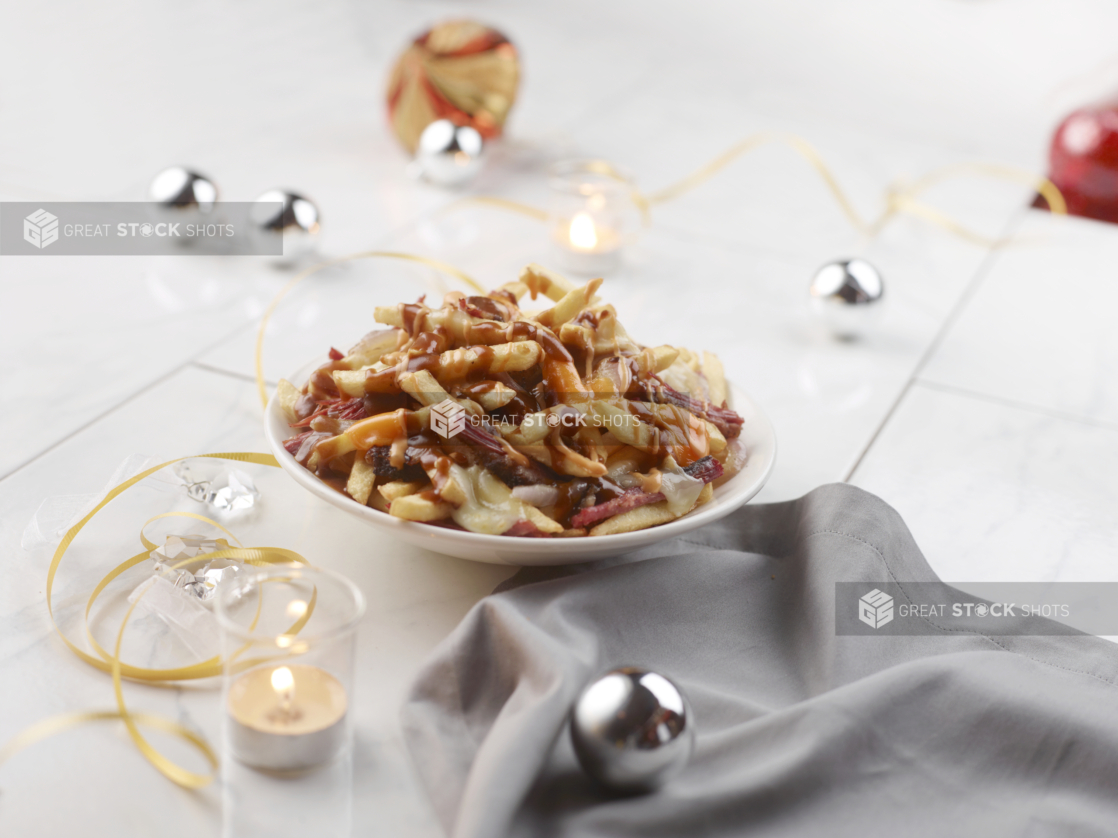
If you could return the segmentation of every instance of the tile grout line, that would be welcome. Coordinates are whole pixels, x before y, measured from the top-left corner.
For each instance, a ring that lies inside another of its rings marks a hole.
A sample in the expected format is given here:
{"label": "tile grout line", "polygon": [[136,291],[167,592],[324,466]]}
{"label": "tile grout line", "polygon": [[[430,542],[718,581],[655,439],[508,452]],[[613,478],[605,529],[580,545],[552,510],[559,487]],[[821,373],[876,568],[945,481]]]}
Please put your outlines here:
{"label": "tile grout line", "polygon": [[180,372],[190,365],[192,361],[186,361],[181,364],[147,383],[112,406],[48,446],[0,477],[0,483],[12,477],[33,464],[52,451],[146,393],[150,389],[160,385]]}
{"label": "tile grout line", "polygon": [[1099,420],[1084,416],[1053,410],[1042,406],[994,395],[984,393],[953,385],[944,384],[927,379],[917,378],[912,384],[940,392],[956,395],[1029,412],[1053,418],[1111,430],[1118,429],[1118,421]]}
{"label": "tile grout line", "polygon": [[[61,438],[14,467],[9,471],[0,476],[0,483],[12,477],[64,443],[107,417],[120,408],[133,401],[149,389],[155,387],[182,371],[192,366],[204,371],[221,374],[255,383],[255,377],[206,365],[198,360],[218,346],[237,337],[248,329],[259,327],[259,321],[255,318],[252,322],[235,326],[182,363],[163,374],[147,382],[140,388],[124,397],[121,401],[66,434]],[[383,238],[390,240],[405,231],[415,227],[428,213],[420,213],[420,215],[398,226]],[[266,379],[266,384],[276,385]]]}
{"label": "tile grout line", "polygon": [[[209,365],[197,360],[193,360],[186,363],[205,371],[225,376],[256,385],[256,379],[254,375],[221,368]],[[277,386],[277,382],[265,378],[265,384],[273,387]]]}
{"label": "tile grout line", "polygon": [[147,382],[117,403],[75,429],[67,433],[63,437],[41,450],[0,477],[0,483],[14,476],[46,455],[70,439],[78,435],[142,395],[150,389],[159,385],[196,363],[195,358],[200,357],[222,343],[237,335],[242,327],[238,326],[216,339],[197,354],[166,372]]}
{"label": "tile grout line", "polygon": [[[843,478],[842,483],[849,483],[869,452],[936,352],[957,320],[977,292],[983,281],[1000,254],[1000,248],[994,246],[987,253],[975,273],[950,311],[883,418]],[[1006,241],[1023,224],[1029,210],[1026,205],[1009,222],[1001,238]]]}

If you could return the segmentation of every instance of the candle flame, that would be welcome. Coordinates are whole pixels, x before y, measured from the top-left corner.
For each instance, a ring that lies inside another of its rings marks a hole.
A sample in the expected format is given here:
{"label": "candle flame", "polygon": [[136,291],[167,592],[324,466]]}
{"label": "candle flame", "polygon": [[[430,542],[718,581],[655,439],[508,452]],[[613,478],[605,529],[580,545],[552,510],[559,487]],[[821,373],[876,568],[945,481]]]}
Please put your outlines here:
{"label": "candle flame", "polygon": [[569,231],[570,242],[574,247],[582,249],[593,249],[598,243],[598,237],[593,220],[586,212],[580,212],[572,218]]}
{"label": "candle flame", "polygon": [[294,684],[294,679],[290,668],[283,666],[275,669],[271,676],[271,683],[277,694],[283,695],[290,692]]}

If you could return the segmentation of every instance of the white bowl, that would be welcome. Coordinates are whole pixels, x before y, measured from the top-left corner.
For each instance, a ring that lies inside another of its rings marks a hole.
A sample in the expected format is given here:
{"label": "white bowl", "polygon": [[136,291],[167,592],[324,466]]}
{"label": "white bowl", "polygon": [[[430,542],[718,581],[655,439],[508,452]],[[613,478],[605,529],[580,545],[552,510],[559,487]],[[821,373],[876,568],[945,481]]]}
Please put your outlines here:
{"label": "white bowl", "polygon": [[[293,435],[275,396],[270,400],[265,417],[265,434],[273,453],[284,470],[301,486],[320,498],[385,533],[417,546],[442,554],[468,560],[515,566],[557,565],[579,563],[620,555],[675,537],[722,518],[737,509],[758,493],[770,475],[775,461],[776,441],[771,423],[754,402],[742,391],[731,384],[731,405],[745,420],[741,434],[748,455],[744,469],[715,489],[712,500],[688,514],[665,524],[633,532],[604,536],[562,539],[495,536],[451,529],[402,520],[360,504],[326,484],[298,463],[283,446],[283,441]],[[291,380],[302,382],[319,363],[306,366],[302,375]]]}

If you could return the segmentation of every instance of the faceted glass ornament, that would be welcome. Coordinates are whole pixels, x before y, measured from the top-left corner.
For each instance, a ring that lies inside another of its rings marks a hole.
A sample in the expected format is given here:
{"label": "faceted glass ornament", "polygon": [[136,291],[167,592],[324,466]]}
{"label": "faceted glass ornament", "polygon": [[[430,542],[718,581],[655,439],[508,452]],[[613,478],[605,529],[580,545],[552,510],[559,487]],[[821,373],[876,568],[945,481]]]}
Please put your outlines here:
{"label": "faceted glass ornament", "polygon": [[1118,224],[1118,103],[1080,109],[1073,113],[1059,126],[1052,140],[1049,156],[1050,170],[1049,177],[1063,195],[1069,213]]}
{"label": "faceted glass ornament", "polygon": [[213,598],[219,585],[241,571],[240,564],[228,559],[214,559],[193,571],[188,567],[174,567],[190,559],[227,548],[228,544],[223,540],[212,539],[201,535],[168,535],[163,546],[157,548],[149,553],[153,563],[153,575],[163,577],[176,588],[200,601],[207,602]]}
{"label": "faceted glass ornament", "polygon": [[221,512],[239,512],[251,509],[261,496],[251,477],[243,471],[227,467],[218,467],[204,460],[192,459],[181,461],[175,465],[174,472],[185,487],[188,495],[197,502],[204,503]]}
{"label": "faceted glass ornament", "polygon": [[238,470],[226,469],[210,484],[204,501],[220,510],[228,512],[246,510],[252,508],[260,496],[250,476]]}

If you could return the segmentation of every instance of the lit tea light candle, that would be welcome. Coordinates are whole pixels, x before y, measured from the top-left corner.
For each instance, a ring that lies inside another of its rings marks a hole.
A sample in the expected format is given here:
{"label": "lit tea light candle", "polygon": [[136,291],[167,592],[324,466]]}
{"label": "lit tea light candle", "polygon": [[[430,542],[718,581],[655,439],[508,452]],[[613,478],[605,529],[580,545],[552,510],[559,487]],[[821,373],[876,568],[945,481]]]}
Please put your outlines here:
{"label": "lit tea light candle", "polygon": [[569,227],[569,241],[574,249],[591,251],[597,248],[599,240],[592,217],[587,213],[577,213],[571,221]]}
{"label": "lit tea light candle", "polygon": [[631,237],[626,231],[632,222],[635,211],[630,181],[617,170],[604,161],[588,160],[574,160],[559,163],[552,167],[550,180],[551,196],[552,238],[558,260],[565,269],[587,275],[600,275],[617,267],[624,242]]}
{"label": "lit tea light candle", "polygon": [[556,243],[564,251],[562,261],[568,269],[584,274],[597,273],[613,269],[617,264],[621,246],[621,238],[616,231],[609,227],[596,222],[589,212],[578,212],[565,224],[561,224],[556,228],[554,238]]}
{"label": "lit tea light candle", "polygon": [[237,677],[229,687],[227,703],[230,745],[237,759],[252,767],[282,771],[303,770],[329,762],[339,753],[346,741],[347,696],[341,682],[324,670],[314,666],[295,664],[272,668],[260,667]]}

